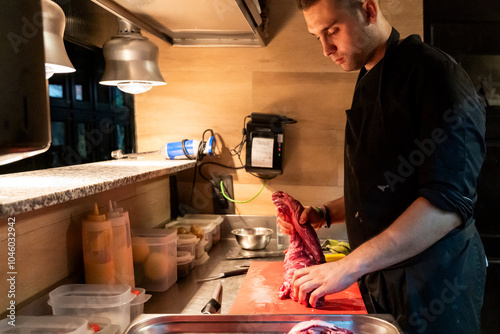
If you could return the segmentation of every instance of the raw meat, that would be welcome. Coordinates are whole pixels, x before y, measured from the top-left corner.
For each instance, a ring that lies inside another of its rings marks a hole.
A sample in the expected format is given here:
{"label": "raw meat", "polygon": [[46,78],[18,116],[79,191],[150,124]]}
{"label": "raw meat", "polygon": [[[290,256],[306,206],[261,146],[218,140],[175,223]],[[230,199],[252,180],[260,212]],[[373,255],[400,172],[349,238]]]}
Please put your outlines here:
{"label": "raw meat", "polygon": [[[304,209],[300,202],[299,202],[285,192],[279,191],[273,193],[272,197],[278,216],[284,221],[292,225],[295,231],[290,235],[290,245],[285,255],[283,268],[284,272],[283,282],[279,292],[279,298],[282,299],[290,298],[296,301],[299,299],[294,294],[291,288],[291,282],[295,271],[301,268],[307,267],[318,264],[325,263],[325,258],[317,235],[313,228],[309,223],[303,224],[298,223],[300,216]],[[324,296],[317,301],[315,307],[320,307],[324,305]]]}
{"label": "raw meat", "polygon": [[328,322],[319,320],[312,320],[308,321],[301,322],[294,326],[287,334],[353,334],[353,332],[349,330],[342,328],[336,326]]}

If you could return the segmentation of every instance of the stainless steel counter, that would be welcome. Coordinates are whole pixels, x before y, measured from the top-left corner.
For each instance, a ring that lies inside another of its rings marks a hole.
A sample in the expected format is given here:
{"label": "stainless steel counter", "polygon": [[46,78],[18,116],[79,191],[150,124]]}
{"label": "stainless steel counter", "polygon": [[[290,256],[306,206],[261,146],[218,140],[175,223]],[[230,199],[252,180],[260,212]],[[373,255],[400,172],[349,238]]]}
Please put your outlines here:
{"label": "stainless steel counter", "polygon": [[[164,292],[152,292],[152,298],[145,304],[144,311],[146,313],[189,314],[193,315],[200,314],[202,309],[211,298],[218,282],[221,281],[223,286],[223,292],[221,314],[227,314],[231,307],[243,282],[245,275],[236,276],[199,283],[195,282],[199,279],[205,278],[226,271],[237,269],[237,265],[249,265],[251,261],[283,261],[283,256],[278,257],[237,260],[226,260],[226,254],[236,248],[240,248],[234,239],[228,239],[222,238],[212,249],[209,253],[210,258],[205,264],[196,267],[184,278],[180,279],[170,288]],[[266,250],[276,250],[277,239],[272,239]]]}
{"label": "stainless steel counter", "polygon": [[[225,271],[236,270],[238,265],[249,265],[251,261],[283,261],[284,256],[276,257],[239,260],[226,260],[227,254],[241,249],[230,232],[233,229],[249,227],[265,227],[273,229],[274,233],[270,244],[266,247],[267,251],[277,251],[276,216],[257,216],[225,215],[221,228],[221,240],[212,249],[209,253],[210,259],[204,264],[193,269],[187,277],[180,279],[170,288],[164,292],[151,293],[153,297],[145,304],[144,313],[190,314],[195,315],[200,314],[202,309],[212,296],[217,284],[218,280],[201,283],[195,281]],[[227,315],[243,282],[245,275],[238,276],[221,279],[223,286],[223,293],[221,313]],[[346,240],[345,224],[336,224],[329,229],[323,228],[318,231],[318,236],[322,239],[331,238],[339,240]]]}

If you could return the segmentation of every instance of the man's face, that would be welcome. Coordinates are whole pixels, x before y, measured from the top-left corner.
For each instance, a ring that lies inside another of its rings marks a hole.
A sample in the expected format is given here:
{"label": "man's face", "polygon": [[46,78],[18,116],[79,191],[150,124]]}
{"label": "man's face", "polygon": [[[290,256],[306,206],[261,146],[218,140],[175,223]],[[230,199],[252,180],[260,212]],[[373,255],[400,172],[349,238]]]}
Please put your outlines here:
{"label": "man's face", "polygon": [[364,13],[362,1],[355,3],[357,7],[349,9],[337,4],[338,0],[320,0],[309,8],[303,11],[304,16],[310,33],[316,36],[322,44],[324,55],[330,58],[345,71],[352,71],[361,69],[370,59],[373,55],[375,48],[375,39],[369,23]]}

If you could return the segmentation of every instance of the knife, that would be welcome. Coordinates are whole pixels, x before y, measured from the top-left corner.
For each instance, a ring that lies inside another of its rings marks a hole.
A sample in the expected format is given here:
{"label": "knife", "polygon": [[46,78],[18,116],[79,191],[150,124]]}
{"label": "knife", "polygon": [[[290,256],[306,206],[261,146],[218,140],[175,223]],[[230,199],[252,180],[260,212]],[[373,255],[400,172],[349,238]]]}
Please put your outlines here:
{"label": "knife", "polygon": [[197,282],[203,282],[218,279],[223,278],[240,275],[242,274],[246,274],[248,270],[248,268],[243,268],[241,269],[240,269],[224,272],[217,274],[219,275],[212,276],[202,279],[197,280]]}
{"label": "knife", "polygon": [[202,311],[201,309],[202,314],[215,314],[220,313],[221,308],[222,296],[222,283],[218,282],[215,290],[212,297],[203,308]]}

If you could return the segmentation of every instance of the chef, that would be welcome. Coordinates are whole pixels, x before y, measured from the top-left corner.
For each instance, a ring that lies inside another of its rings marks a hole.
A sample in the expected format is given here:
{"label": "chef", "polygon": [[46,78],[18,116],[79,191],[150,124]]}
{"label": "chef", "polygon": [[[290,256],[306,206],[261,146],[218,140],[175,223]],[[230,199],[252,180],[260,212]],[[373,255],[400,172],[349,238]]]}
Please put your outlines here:
{"label": "chef", "polygon": [[[321,42],[324,54],[346,71],[360,70],[354,93],[351,109],[346,111],[344,197],[326,203],[320,208],[306,207],[301,217],[301,223],[310,222],[315,228],[345,221],[352,253],[342,260],[297,270],[293,279],[293,290],[302,303],[310,292],[309,303],[314,306],[319,297],[343,290],[357,281],[362,291],[366,291],[365,302],[375,313],[391,313],[406,333],[478,333],[480,328],[480,312],[483,300],[486,266],[484,250],[474,223],[473,210],[476,199],[476,182],[485,154],[485,118],[484,109],[467,75],[452,58],[441,51],[423,43],[416,34],[402,39],[381,13],[378,0],[297,0],[310,32]],[[282,232],[293,232],[287,223],[280,220]]]}

